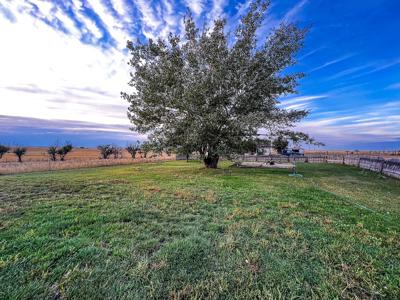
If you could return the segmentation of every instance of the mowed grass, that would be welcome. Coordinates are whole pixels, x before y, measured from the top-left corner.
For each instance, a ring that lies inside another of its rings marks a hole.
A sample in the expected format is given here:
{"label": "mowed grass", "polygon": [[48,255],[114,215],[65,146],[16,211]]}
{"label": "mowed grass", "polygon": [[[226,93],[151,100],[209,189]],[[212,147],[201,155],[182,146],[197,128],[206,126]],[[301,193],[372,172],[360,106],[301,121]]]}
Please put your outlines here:
{"label": "mowed grass", "polygon": [[224,162],[219,170],[205,170],[199,162],[167,162],[165,163],[133,165],[18,175],[0,177],[0,240],[0,299],[252,299],[373,298],[400,299],[400,181],[346,166],[317,164],[303,164],[298,167],[304,178],[289,177],[286,170],[243,169],[229,167],[229,163]]}

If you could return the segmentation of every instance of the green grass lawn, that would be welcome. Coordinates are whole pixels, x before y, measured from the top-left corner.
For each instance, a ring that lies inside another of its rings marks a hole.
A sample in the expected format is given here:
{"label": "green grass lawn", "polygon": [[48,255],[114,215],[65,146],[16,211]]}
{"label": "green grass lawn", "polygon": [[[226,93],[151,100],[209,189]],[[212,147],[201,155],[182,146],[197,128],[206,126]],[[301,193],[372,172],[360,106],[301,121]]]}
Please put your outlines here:
{"label": "green grass lawn", "polygon": [[0,299],[97,299],[102,298],[125,299],[207,299],[352,298],[375,298],[400,299],[400,181],[350,167],[337,165],[307,164],[298,165],[303,178],[289,178],[287,170],[273,170],[228,168],[228,163],[222,163],[222,169],[214,170],[205,169],[197,162],[170,162],[166,163],[134,165],[6,176],[0,176]]}

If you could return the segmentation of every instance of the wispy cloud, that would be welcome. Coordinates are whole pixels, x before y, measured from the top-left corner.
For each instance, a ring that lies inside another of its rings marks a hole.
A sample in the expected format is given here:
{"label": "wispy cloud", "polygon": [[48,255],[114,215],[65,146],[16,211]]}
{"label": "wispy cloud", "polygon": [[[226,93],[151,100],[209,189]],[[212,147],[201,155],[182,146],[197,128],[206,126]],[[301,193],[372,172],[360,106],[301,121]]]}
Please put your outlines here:
{"label": "wispy cloud", "polygon": [[117,13],[120,19],[124,24],[125,25],[130,25],[133,23],[131,18],[132,12],[131,6],[127,4],[130,3],[124,0],[112,0],[111,3],[112,6],[114,10],[116,10]]}
{"label": "wispy cloud", "polygon": [[399,58],[387,61],[376,62],[373,68],[364,72],[359,73],[351,77],[351,79],[356,79],[365,76],[373,74],[387,69],[396,66],[400,65],[400,58]]}
{"label": "wispy cloud", "polygon": [[224,8],[227,4],[227,0],[212,0],[212,4],[211,9],[207,16],[209,21],[215,20],[215,19],[219,18],[224,17]]}
{"label": "wispy cloud", "polygon": [[159,27],[162,23],[160,19],[157,17],[156,12],[151,6],[151,2],[144,0],[135,0],[135,3],[140,11],[143,30],[143,34],[147,37],[149,38],[156,39],[155,33],[157,32]]}
{"label": "wispy cloud", "polygon": [[2,15],[11,22],[15,22],[16,20],[16,18],[9,7],[8,6],[6,1],[4,4],[0,3],[0,15]]}
{"label": "wispy cloud", "polygon": [[340,145],[346,145],[370,142],[400,142],[400,101],[393,101],[383,104],[373,104],[358,108],[356,112],[348,111],[336,112],[334,116],[325,116],[321,114],[321,118],[315,116],[299,124],[298,129],[310,132],[318,139],[326,144],[330,148]]}
{"label": "wispy cloud", "polygon": [[12,91],[28,93],[39,94],[43,94],[52,93],[48,90],[47,90],[40,88],[33,84],[27,84],[29,85],[21,86],[6,86],[2,88],[4,88]]}
{"label": "wispy cloud", "polygon": [[338,72],[331,76],[327,78],[327,80],[331,80],[339,78],[346,76],[351,75],[358,72],[359,71],[367,69],[371,67],[372,66],[371,62],[366,64],[354,67],[347,68],[339,72]]}
{"label": "wispy cloud", "polygon": [[164,0],[154,5],[150,2],[145,0],[135,0],[135,5],[139,12],[141,20],[141,32],[146,38],[150,38],[154,40],[161,38],[166,38],[170,32],[173,33],[179,32],[181,29],[181,24],[179,23],[179,19],[176,13],[176,9],[173,1],[168,0]]}
{"label": "wispy cloud", "polygon": [[352,53],[351,54],[347,54],[343,56],[326,62],[321,65],[314,68],[307,72],[308,73],[314,72],[330,66],[341,62],[346,60],[356,55],[357,54]]}
{"label": "wispy cloud", "polygon": [[322,50],[327,47],[323,46],[321,47],[319,47],[308,52],[302,55],[298,58],[299,61],[303,60],[308,57],[309,57]]}
{"label": "wispy cloud", "polygon": [[391,89],[400,89],[400,83],[394,83],[392,84],[391,84],[386,88]]}
{"label": "wispy cloud", "polygon": [[[374,61],[368,62],[364,64],[350,67],[344,69],[330,76],[324,78],[323,81],[337,81],[338,78],[342,81],[335,83],[336,86],[340,85],[347,90],[351,88],[363,86],[370,82],[363,80],[363,82],[359,84],[350,84],[365,76],[371,75],[384,70],[400,65],[400,59],[393,59],[395,60],[378,61]],[[388,89],[395,89],[396,85],[395,84],[391,86],[387,86]]]}
{"label": "wispy cloud", "polygon": [[322,99],[327,97],[327,95],[315,95],[311,96],[302,96],[286,98],[280,100],[279,106],[286,109],[291,110],[302,109],[311,110],[316,108],[317,106],[315,102],[318,100]]}
{"label": "wispy cloud", "polygon": [[1,142],[6,144],[31,145],[33,140],[36,146],[49,144],[57,141],[72,140],[74,145],[85,146],[96,146],[101,143],[108,143],[112,141],[116,142],[122,146],[129,142],[137,140],[144,140],[146,136],[132,132],[125,126],[117,124],[111,124],[107,125],[100,123],[65,120],[50,120],[35,118],[31,118],[15,116],[8,116],[0,115],[0,124]]}
{"label": "wispy cloud", "polygon": [[80,3],[77,3],[77,1],[73,2],[70,7],[73,10],[78,21],[84,25],[81,28],[83,34],[88,34],[92,36],[93,36],[94,40],[93,42],[103,37],[103,33],[102,32],[97,25],[94,20],[85,15],[83,11],[84,6]]}
{"label": "wispy cloud", "polygon": [[197,17],[201,15],[204,9],[205,4],[203,0],[184,0],[185,5],[189,8],[192,13]]}
{"label": "wispy cloud", "polygon": [[290,22],[294,21],[299,13],[308,2],[308,0],[301,0],[286,13],[282,19],[281,22]]}
{"label": "wispy cloud", "polygon": [[[117,47],[121,49],[125,48],[126,42],[130,36],[129,37],[129,32],[125,29],[121,20],[113,15],[106,5],[99,0],[87,0],[87,4],[88,4],[87,8],[90,8],[94,13],[98,15],[102,23],[112,38],[116,43]],[[86,7],[85,3],[81,4]]]}
{"label": "wispy cloud", "polygon": [[[17,22],[13,23],[6,19],[0,17],[0,38],[4,44],[0,58],[1,69],[0,74],[0,97],[9,103],[2,107],[2,114],[12,116],[29,117],[33,116],[44,119],[65,119],[80,121],[97,122],[107,124],[120,123],[128,127],[125,104],[119,95],[120,91],[126,88],[128,69],[125,56],[122,52],[112,48],[108,50],[81,42],[80,37],[58,31],[45,22],[38,21],[35,15],[30,14],[27,5],[23,11],[17,5],[14,10],[16,14]],[[114,107],[110,113],[105,110],[101,111],[101,107]],[[16,66],[21,66],[22,72],[15,72]],[[50,6],[46,6],[47,11],[56,11]],[[29,56],[26,52],[26,44],[29,44]],[[58,103],[51,102],[52,99],[60,99]],[[94,90],[106,92],[94,94]],[[119,71],[110,76],[115,69]]]}
{"label": "wispy cloud", "polygon": [[286,105],[298,103],[301,103],[313,101],[319,99],[325,98],[328,96],[326,95],[317,95],[313,96],[304,96],[294,97],[288,98],[281,100],[281,104]]}

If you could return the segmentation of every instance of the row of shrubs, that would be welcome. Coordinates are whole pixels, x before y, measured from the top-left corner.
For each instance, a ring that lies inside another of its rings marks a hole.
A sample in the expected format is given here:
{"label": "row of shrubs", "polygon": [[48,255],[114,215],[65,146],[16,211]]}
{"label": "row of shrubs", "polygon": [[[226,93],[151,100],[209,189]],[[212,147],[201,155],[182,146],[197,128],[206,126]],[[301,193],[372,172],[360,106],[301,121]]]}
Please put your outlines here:
{"label": "row of shrubs", "polygon": [[22,162],[22,156],[25,155],[25,154],[27,150],[25,147],[16,147],[12,148],[12,149],[4,145],[0,145],[0,159],[2,158],[4,154],[5,154],[11,150],[17,157],[19,162]]}
{"label": "row of shrubs", "polygon": [[[135,159],[137,154],[139,154],[141,158],[147,158],[150,151],[154,150],[152,146],[148,142],[140,143],[140,141],[138,141],[134,144],[127,145],[125,148],[114,146],[116,145],[109,144],[101,145],[97,147],[100,153],[100,157],[103,159],[107,159],[111,157],[115,159],[122,158],[122,152],[124,149],[131,155],[132,159]],[[150,157],[155,157],[156,155],[154,154]]]}
{"label": "row of shrubs", "polygon": [[[136,159],[136,154],[140,154],[140,158],[147,158],[148,153],[151,151],[151,146],[146,142],[141,144],[138,140],[135,144],[130,144],[124,148],[115,146],[111,144],[100,145],[96,148],[100,151],[100,158],[104,159],[108,159],[113,156],[115,159],[122,158],[122,151],[125,149],[131,155],[132,159]],[[66,143],[62,146],[48,146],[47,153],[51,161],[58,161],[56,160],[64,161],[68,153],[72,151],[73,147],[71,143]],[[26,154],[27,148],[23,147],[17,147],[11,148],[4,145],[0,145],[0,160],[3,156],[3,155],[11,151],[13,153],[17,156],[18,162],[22,162],[22,157]]]}
{"label": "row of shrubs", "polygon": [[[54,146],[52,146],[48,147],[47,153],[52,161],[56,161],[58,156],[61,161],[64,161],[65,157],[73,148],[72,144],[68,143],[60,147]],[[4,145],[0,145],[0,160],[3,156],[3,155],[9,152],[13,153],[17,156],[18,162],[22,162],[22,158],[26,153],[28,148],[19,146],[12,148]]]}

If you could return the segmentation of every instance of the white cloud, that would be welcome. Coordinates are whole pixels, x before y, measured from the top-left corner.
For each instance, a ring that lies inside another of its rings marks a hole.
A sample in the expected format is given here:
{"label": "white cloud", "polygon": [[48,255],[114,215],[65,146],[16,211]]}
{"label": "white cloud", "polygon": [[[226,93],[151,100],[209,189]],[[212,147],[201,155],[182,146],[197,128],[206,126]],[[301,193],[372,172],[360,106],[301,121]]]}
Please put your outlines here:
{"label": "white cloud", "polygon": [[371,64],[365,64],[360,66],[348,68],[336,73],[332,76],[328,77],[327,80],[337,79],[338,78],[353,74],[358,72],[359,71],[369,68],[373,65]]}
{"label": "white cloud", "polygon": [[123,23],[112,15],[110,13],[107,7],[100,2],[102,1],[96,0],[88,0],[89,5],[98,16],[99,16],[107,30],[116,42],[119,49],[124,49],[126,46],[126,42],[129,38],[129,34],[124,28]]}
{"label": "white cloud", "polygon": [[112,4],[114,8],[122,18],[123,17],[126,15],[126,3],[122,0],[113,0],[112,3]]}
{"label": "white cloud", "polygon": [[304,6],[307,4],[308,0],[301,0],[285,14],[281,21],[282,22],[290,22],[294,20]]}
{"label": "white cloud", "polygon": [[92,34],[96,39],[100,39],[103,35],[103,34],[94,21],[90,18],[85,15],[84,16],[83,10],[82,3],[78,2],[79,1],[74,1],[71,7],[75,13],[76,17],[84,26],[83,30]]}
{"label": "white cloud", "polygon": [[39,10],[43,16],[45,16],[49,17],[52,15],[52,11],[54,8],[54,4],[49,1],[37,1],[34,3],[39,9]]}
{"label": "white cloud", "polygon": [[142,24],[143,29],[142,30],[144,35],[148,38],[157,39],[157,35],[159,28],[162,24],[161,20],[157,17],[156,13],[151,6],[151,5],[148,1],[144,0],[135,0],[135,3],[140,12],[141,16]]}
{"label": "white cloud", "polygon": [[170,32],[174,33],[178,32],[183,29],[181,27],[182,16],[178,13],[177,9],[174,5],[174,2],[169,0],[163,0],[155,5],[152,6],[151,3],[145,0],[135,0],[135,4],[138,10],[141,17],[141,29],[142,33],[146,38],[156,40],[159,38],[167,38]]}
{"label": "white cloud", "polygon": [[[127,90],[128,71],[126,62],[127,58],[117,49],[104,50],[98,47],[81,43],[75,35],[67,35],[54,29],[46,24],[25,13],[14,10],[18,22],[12,23],[4,18],[0,18],[0,38],[2,42],[2,54],[0,58],[1,69],[0,74],[1,114],[13,116],[92,122],[102,124],[124,124],[128,127],[129,123],[126,117],[126,104],[119,94],[123,90]],[[96,95],[91,91],[99,91]]]}
{"label": "white cloud", "polygon": [[315,103],[317,99],[318,100],[323,99],[327,97],[327,95],[315,95],[313,96],[302,96],[286,98],[280,99],[280,103],[279,106],[289,110],[300,109],[305,109],[309,110],[317,107]]}
{"label": "white cloud", "polygon": [[314,68],[307,72],[309,73],[314,72],[316,71],[327,67],[338,63],[348,59],[349,58],[355,56],[355,54],[347,54],[343,56],[336,59],[331,60],[319,66]]}
{"label": "white cloud", "polygon": [[324,98],[328,97],[325,95],[316,95],[312,96],[304,96],[294,97],[283,99],[281,100],[281,104],[284,105],[288,105],[292,104],[309,102],[315,100]]}
{"label": "white cloud", "polygon": [[354,75],[351,79],[355,79],[360,77],[368,75],[396,66],[400,64],[400,58],[398,58],[391,60],[387,61],[383,61],[375,62],[374,65],[375,67],[365,72]]}
{"label": "white cloud", "polygon": [[184,2],[185,4],[196,17],[200,16],[202,14],[204,7],[205,4],[204,1],[200,0],[185,0]]}
{"label": "white cloud", "polygon": [[53,15],[62,22],[64,26],[68,31],[71,34],[76,38],[80,39],[81,34],[80,29],[79,31],[77,27],[76,29],[75,23],[72,20],[72,19],[67,16],[62,10],[58,9],[57,9],[56,13]]}
{"label": "white cloud", "polygon": [[224,9],[227,4],[227,1],[225,0],[213,0],[212,2],[212,6],[211,10],[208,14],[208,20],[211,21],[212,21],[218,18],[224,17]]}
{"label": "white cloud", "polygon": [[310,133],[320,141],[324,142],[329,149],[338,145],[344,145],[369,142],[370,143],[386,142],[390,141],[395,142],[400,140],[400,101],[394,101],[384,104],[374,104],[358,108],[357,113],[350,111],[335,112],[335,117],[327,117],[323,113],[319,119],[317,114],[297,125],[297,129]]}

